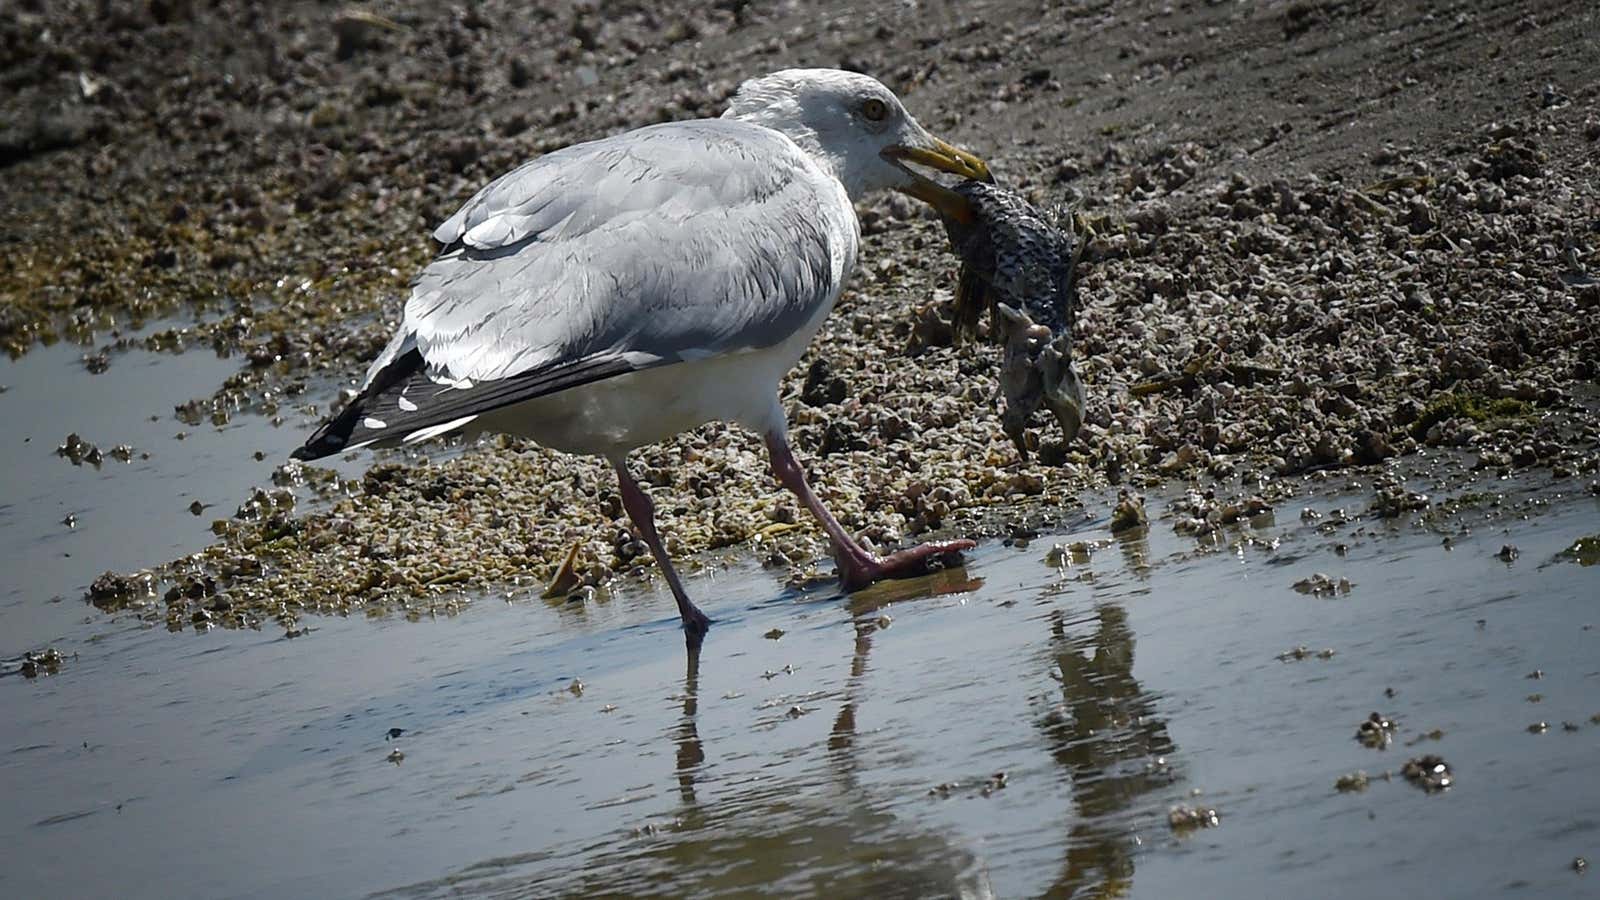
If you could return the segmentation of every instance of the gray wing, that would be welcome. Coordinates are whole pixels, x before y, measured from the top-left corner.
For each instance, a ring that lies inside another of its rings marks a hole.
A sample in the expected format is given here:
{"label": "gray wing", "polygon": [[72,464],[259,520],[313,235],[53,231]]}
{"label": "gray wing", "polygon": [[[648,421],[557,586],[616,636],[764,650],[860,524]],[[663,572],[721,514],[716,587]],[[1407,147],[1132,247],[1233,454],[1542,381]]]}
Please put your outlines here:
{"label": "gray wing", "polygon": [[550,153],[523,165],[486,186],[433,233],[446,249],[415,279],[401,328],[369,369],[363,390],[340,414],[320,428],[295,455],[310,459],[356,446],[417,441],[465,424],[484,411],[642,368],[776,344],[797,331],[832,295],[855,253],[857,234],[853,211],[841,188],[785,137],[771,130],[725,119],[660,124]]}
{"label": "gray wing", "polygon": [[854,224],[841,234],[839,214],[822,215],[842,203],[815,165],[784,136],[737,121],[707,120],[658,125],[558,151],[526,164],[485,187],[433,234],[447,249],[415,282],[403,323],[429,366],[455,379],[492,380],[605,352],[670,360],[773,345],[797,330],[835,289],[836,260],[853,255]]}

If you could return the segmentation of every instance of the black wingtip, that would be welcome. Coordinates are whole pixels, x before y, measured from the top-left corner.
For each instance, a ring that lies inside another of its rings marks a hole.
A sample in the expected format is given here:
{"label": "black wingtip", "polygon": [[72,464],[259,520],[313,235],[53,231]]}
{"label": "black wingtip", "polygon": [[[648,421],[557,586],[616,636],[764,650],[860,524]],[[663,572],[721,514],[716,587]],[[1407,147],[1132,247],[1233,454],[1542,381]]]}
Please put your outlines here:
{"label": "black wingtip", "polygon": [[336,419],[320,430],[304,445],[291,452],[290,458],[301,461],[309,461],[319,459],[337,453],[347,445],[347,434],[332,433],[332,426],[338,423]]}
{"label": "black wingtip", "polygon": [[423,366],[422,356],[418,350],[412,349],[391,362],[380,371],[364,389],[331,419],[319,427],[302,446],[290,454],[292,459],[303,461],[315,460],[341,452],[346,448],[360,421],[367,403],[372,398],[390,389]]}
{"label": "black wingtip", "polygon": [[340,413],[317,429],[305,443],[290,454],[292,459],[307,461],[318,459],[338,453],[346,447],[357,423],[363,398],[359,397],[347,406]]}

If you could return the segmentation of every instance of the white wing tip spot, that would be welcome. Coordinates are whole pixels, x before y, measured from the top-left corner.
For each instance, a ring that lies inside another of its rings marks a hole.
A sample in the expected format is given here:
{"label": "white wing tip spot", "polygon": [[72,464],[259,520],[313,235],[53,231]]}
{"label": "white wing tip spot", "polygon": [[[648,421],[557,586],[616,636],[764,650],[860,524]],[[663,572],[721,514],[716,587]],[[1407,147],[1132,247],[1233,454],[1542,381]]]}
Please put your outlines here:
{"label": "white wing tip spot", "polygon": [[418,408],[417,404],[409,400],[403,396],[397,398],[398,408],[404,412],[415,412]]}
{"label": "white wing tip spot", "polygon": [[473,388],[473,381],[468,377],[454,378],[444,372],[428,374],[429,379],[436,384],[449,388],[464,390]]}
{"label": "white wing tip spot", "polygon": [[409,434],[402,439],[403,444],[408,445],[420,442],[436,436],[444,434],[475,420],[479,416],[475,414],[466,416],[436,425],[423,428]]}
{"label": "white wing tip spot", "polygon": [[380,430],[387,427],[386,423],[382,420],[374,417],[368,416],[363,419],[362,423],[363,427],[372,430]]}

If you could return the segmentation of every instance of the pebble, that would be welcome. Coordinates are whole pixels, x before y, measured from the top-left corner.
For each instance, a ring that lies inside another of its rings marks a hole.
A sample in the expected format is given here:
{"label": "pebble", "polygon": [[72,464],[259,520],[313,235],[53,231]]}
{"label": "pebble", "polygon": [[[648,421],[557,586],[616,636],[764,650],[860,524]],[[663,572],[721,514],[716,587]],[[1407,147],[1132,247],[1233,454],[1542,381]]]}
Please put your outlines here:
{"label": "pebble", "polygon": [[1329,648],[1313,651],[1303,644],[1277,655],[1277,659],[1281,661],[1299,661],[1312,658],[1327,660],[1333,658],[1336,654],[1335,649]]}
{"label": "pebble", "polygon": [[1401,773],[1409,782],[1429,793],[1444,791],[1454,785],[1454,775],[1449,765],[1439,756],[1431,754],[1409,759],[1402,767]]}
{"label": "pebble", "polygon": [[1216,827],[1221,823],[1217,810],[1207,807],[1192,807],[1185,804],[1170,808],[1167,819],[1171,830],[1180,834],[1198,829]]}
{"label": "pebble", "polygon": [[1336,779],[1335,786],[1339,792],[1357,792],[1366,790],[1370,781],[1366,771],[1359,771],[1340,776]]}
{"label": "pebble", "polygon": [[64,656],[56,648],[51,647],[38,651],[29,651],[24,654],[18,665],[17,671],[26,678],[31,679],[58,674],[64,661]]}
{"label": "pebble", "polygon": [[1110,520],[1110,529],[1113,534],[1148,526],[1148,520],[1142,496],[1123,491],[1120,495]]}
{"label": "pebble", "polygon": [[1396,726],[1393,722],[1377,712],[1372,712],[1367,719],[1362,721],[1355,736],[1357,740],[1366,746],[1376,749],[1384,749],[1391,743]]}
{"label": "pebble", "polygon": [[1294,583],[1293,587],[1297,592],[1318,596],[1331,596],[1335,594],[1349,594],[1354,586],[1347,578],[1341,577],[1336,579],[1324,573],[1315,573],[1311,576],[1300,580]]}
{"label": "pebble", "polygon": [[76,466],[80,466],[86,462],[96,467],[100,465],[103,460],[103,454],[97,446],[84,440],[76,433],[70,433],[61,445],[57,447],[55,452]]}

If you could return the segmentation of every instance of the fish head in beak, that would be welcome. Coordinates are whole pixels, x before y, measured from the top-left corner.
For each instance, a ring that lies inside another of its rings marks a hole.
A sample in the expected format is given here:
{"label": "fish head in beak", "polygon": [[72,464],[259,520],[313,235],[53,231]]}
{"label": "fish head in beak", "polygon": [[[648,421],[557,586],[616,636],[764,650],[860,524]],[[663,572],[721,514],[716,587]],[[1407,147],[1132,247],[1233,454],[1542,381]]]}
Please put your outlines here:
{"label": "fish head in beak", "polygon": [[952,174],[964,179],[993,183],[993,178],[986,163],[978,157],[929,134],[918,126],[907,138],[881,150],[881,156],[902,171],[906,177],[895,189],[931,205],[943,216],[965,224],[973,222],[974,214],[968,201],[958,193],[910,167],[914,165]]}

